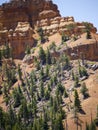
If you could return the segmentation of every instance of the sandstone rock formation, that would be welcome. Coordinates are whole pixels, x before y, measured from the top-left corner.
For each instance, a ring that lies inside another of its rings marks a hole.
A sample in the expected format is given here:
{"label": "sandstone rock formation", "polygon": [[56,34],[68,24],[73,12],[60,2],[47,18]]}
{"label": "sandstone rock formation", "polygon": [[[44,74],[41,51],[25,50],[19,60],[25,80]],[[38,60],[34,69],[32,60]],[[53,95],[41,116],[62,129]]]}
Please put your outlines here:
{"label": "sandstone rock formation", "polygon": [[[85,28],[86,30],[86,26],[82,23],[75,22],[74,18],[72,17],[61,17],[57,6],[51,1],[53,0],[10,0],[10,2],[2,4],[0,7],[0,45],[7,43],[10,43],[13,49],[14,57],[19,57],[23,55],[26,47],[28,43],[31,47],[32,46],[34,45],[34,41],[33,34],[37,29],[41,27],[43,30],[44,34],[48,36],[53,35],[53,34],[58,32],[58,33],[62,34],[62,32],[66,33],[68,35],[72,35],[73,33],[80,34],[82,33]],[[93,25],[89,23],[91,30],[89,31],[96,33],[96,29]],[[69,29],[72,25],[73,27],[74,28]]]}
{"label": "sandstone rock formation", "polygon": [[53,56],[55,57],[59,57],[61,53],[66,53],[70,58],[70,59],[74,60],[76,59],[80,59],[84,58],[84,60],[98,61],[98,34],[93,34],[92,32],[92,39],[87,40],[86,37],[86,36],[84,33],[80,39],[74,42],[74,46],[72,41],[71,43],[68,42],[67,46],[66,46],[63,48],[62,48],[58,51],[52,53]]}
{"label": "sandstone rock formation", "polygon": [[34,42],[33,36],[32,38],[34,26],[37,20],[41,20],[47,18],[47,15],[49,19],[52,18],[59,16],[60,16],[57,6],[58,5],[52,4],[54,3],[50,0],[46,1],[47,0],[10,0],[10,2],[9,3],[5,3],[0,6],[0,45],[5,44],[5,42],[9,42],[11,45],[13,49],[14,57],[20,57],[23,53],[25,51],[25,47],[28,43],[31,46],[33,46]]}
{"label": "sandstone rock formation", "polygon": [[[36,27],[39,28],[41,27],[43,29],[44,33],[44,34],[49,35],[53,35],[55,33],[60,32],[58,33],[62,34],[62,32],[68,35],[70,35],[74,33],[78,34],[76,35],[83,33],[83,32],[86,28],[85,24],[83,23],[85,22],[79,23],[80,22],[75,22],[74,18],[72,16],[70,17],[56,17],[49,19],[48,18],[40,20],[36,22]],[[96,29],[93,25],[94,24],[88,23],[91,28],[91,29],[90,31],[94,33],[96,33],[97,30]]]}
{"label": "sandstone rock formation", "polygon": [[16,28],[14,29],[16,30],[10,29],[9,31],[5,29],[4,31],[4,29],[0,31],[0,45],[2,45],[6,43],[10,43],[10,44],[13,49],[13,54],[15,58],[20,57],[22,57],[27,46],[27,45],[32,46],[33,46],[34,42],[34,39],[32,35],[33,33],[33,29],[31,28],[29,23],[27,22],[18,22],[18,24]]}
{"label": "sandstone rock formation", "polygon": [[60,16],[59,12],[56,5],[54,4],[53,3],[51,0],[47,1],[43,0],[12,0],[8,3],[3,4],[0,8],[0,23],[2,23],[4,28],[5,26],[8,29],[15,29],[16,25],[17,27],[17,22],[27,22],[25,21],[29,22],[32,27],[33,27],[34,23],[38,20],[40,20],[44,18],[47,18],[47,14],[48,15],[48,19],[49,18],[53,18],[57,16]]}

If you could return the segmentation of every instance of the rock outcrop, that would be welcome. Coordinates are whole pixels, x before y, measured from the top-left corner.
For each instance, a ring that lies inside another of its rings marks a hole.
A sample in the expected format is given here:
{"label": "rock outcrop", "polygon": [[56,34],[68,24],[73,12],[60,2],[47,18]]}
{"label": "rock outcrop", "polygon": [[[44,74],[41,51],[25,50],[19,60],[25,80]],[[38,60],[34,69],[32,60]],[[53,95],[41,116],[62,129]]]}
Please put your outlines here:
{"label": "rock outcrop", "polygon": [[[75,22],[74,17],[70,16],[72,17],[57,17],[49,19],[48,18],[40,20],[36,22],[36,27],[39,28],[41,27],[43,29],[44,33],[44,34],[49,35],[53,35],[53,34],[58,32],[58,33],[62,34],[62,32],[66,34],[67,35],[72,35],[73,33],[78,35],[84,32],[84,30],[86,30],[85,22],[79,23],[80,22]],[[96,29],[93,25],[94,24],[88,23],[86,23],[90,26],[90,31],[94,33],[96,33],[97,30]]]}
{"label": "rock outcrop", "polygon": [[10,0],[10,2],[2,4],[0,7],[0,45],[4,44],[8,42],[10,43],[13,49],[14,57],[18,57],[22,56],[22,55],[25,50],[25,46],[28,44],[31,46],[33,46],[34,42],[33,34],[34,26],[37,20],[38,21],[44,19],[46,19],[48,15],[49,20],[50,19],[59,16],[60,16],[60,14],[58,10],[57,5],[53,4],[54,3],[50,0],[46,1],[47,0]]}
{"label": "rock outcrop", "polygon": [[13,30],[14,29],[10,29],[9,31],[5,29],[4,31],[4,29],[0,31],[0,45],[2,45],[6,43],[10,43],[10,44],[13,49],[13,54],[15,58],[21,57],[19,58],[23,57],[25,51],[27,46],[28,45],[32,47],[34,43],[34,39],[32,35],[33,33],[33,29],[31,28],[29,23],[27,22],[18,22],[18,23],[17,27]]}
{"label": "rock outcrop", "polygon": [[62,53],[66,53],[70,58],[71,59],[73,60],[78,59],[83,59],[94,61],[98,61],[98,34],[93,34],[92,32],[92,39],[87,40],[86,37],[86,36],[84,33],[80,39],[74,42],[74,46],[72,41],[71,43],[68,42],[66,46],[60,49],[60,50],[53,53],[51,54],[55,57],[59,57],[61,54]]}
{"label": "rock outcrop", "polygon": [[[2,4],[0,7],[0,45],[7,43],[10,43],[13,49],[14,57],[21,57],[24,53],[24,52],[27,45],[28,43],[30,47],[34,45],[34,40],[33,35],[36,30],[41,27],[43,30],[44,34],[48,36],[53,35],[53,34],[58,32],[58,33],[62,34],[62,32],[67,34],[68,35],[77,34],[77,35],[82,33],[86,27],[84,23],[80,23],[76,22],[75,21],[73,17],[61,17],[57,6],[51,1],[53,0],[10,0],[10,2]],[[89,30],[92,32],[96,33],[97,30],[96,29],[91,23],[88,23],[91,29]]]}
{"label": "rock outcrop", "polygon": [[53,3],[51,0],[47,1],[43,0],[12,0],[8,3],[3,4],[0,8],[0,24],[1,22],[4,28],[5,26],[8,30],[12,28],[13,29],[15,29],[17,25],[17,22],[26,22],[26,21],[30,23],[31,27],[33,27],[35,22],[38,20],[40,20],[48,17],[49,18],[53,18],[59,16],[60,16],[57,6],[54,4]]}

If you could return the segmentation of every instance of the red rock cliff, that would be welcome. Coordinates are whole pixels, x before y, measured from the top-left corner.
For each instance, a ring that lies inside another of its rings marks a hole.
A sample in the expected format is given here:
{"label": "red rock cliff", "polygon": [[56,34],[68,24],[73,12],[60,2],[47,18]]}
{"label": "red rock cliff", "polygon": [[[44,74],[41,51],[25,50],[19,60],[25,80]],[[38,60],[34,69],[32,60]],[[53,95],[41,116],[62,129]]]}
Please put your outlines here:
{"label": "red rock cliff", "polygon": [[40,20],[47,17],[48,14],[48,18],[53,18],[57,16],[60,16],[57,6],[51,1],[39,0],[12,0],[8,3],[3,4],[0,8],[0,23],[2,23],[3,27],[7,27],[5,28],[10,29],[12,28],[13,29],[17,26],[17,22],[29,22],[32,27],[33,27],[34,23],[38,20]]}

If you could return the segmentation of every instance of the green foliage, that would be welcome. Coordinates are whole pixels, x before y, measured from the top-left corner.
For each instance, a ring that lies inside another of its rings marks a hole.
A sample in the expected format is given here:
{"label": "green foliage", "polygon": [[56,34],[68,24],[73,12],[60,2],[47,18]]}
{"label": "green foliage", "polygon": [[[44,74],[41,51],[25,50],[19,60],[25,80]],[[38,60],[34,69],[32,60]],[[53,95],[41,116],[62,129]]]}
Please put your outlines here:
{"label": "green foliage", "polygon": [[52,42],[50,46],[49,45],[49,50],[57,51],[56,50],[56,46],[55,42]]}
{"label": "green foliage", "polygon": [[46,62],[46,56],[45,52],[41,46],[39,49],[39,57],[42,64],[45,64]]}
{"label": "green foliage", "polygon": [[25,53],[28,55],[31,54],[31,50],[29,45],[27,45]]}
{"label": "green foliage", "polygon": [[41,43],[45,42],[45,40],[43,30],[42,28],[38,28],[37,31],[40,37]]}
{"label": "green foliage", "polygon": [[61,38],[62,44],[67,41],[70,39],[68,38],[70,37],[66,36],[63,32]]}
{"label": "green foliage", "polygon": [[83,83],[81,87],[80,91],[84,97],[85,99],[88,95],[88,90],[85,83]]}
{"label": "green foliage", "polygon": [[64,93],[64,97],[67,98],[68,96],[68,94],[65,88]]}
{"label": "green foliage", "polygon": [[96,126],[94,122],[95,121],[92,121],[89,127],[89,130],[96,130]]}
{"label": "green foliage", "polygon": [[54,124],[54,129],[57,130],[64,130],[64,128],[62,122],[62,118],[60,114],[57,114]]}
{"label": "green foliage", "polygon": [[4,47],[1,49],[0,50],[0,61],[1,61],[3,57],[9,59],[7,58],[12,58],[12,49],[7,42]]}
{"label": "green foliage", "polygon": [[41,82],[40,87],[40,97],[43,98],[45,93],[44,89],[43,82]]}
{"label": "green foliage", "polygon": [[79,73],[80,77],[87,76],[88,76],[88,74],[86,68],[84,67],[79,66]]}
{"label": "green foliage", "polygon": [[19,64],[18,67],[18,71],[19,79],[22,80],[22,72]]}
{"label": "green foliage", "polygon": [[49,65],[47,63],[46,67],[46,71],[45,74],[48,78],[49,74]]}
{"label": "green foliage", "polygon": [[47,64],[51,64],[51,55],[49,49],[47,47],[46,56],[46,62]]}
{"label": "green foliage", "polygon": [[69,57],[65,54],[66,55],[63,55],[60,59],[62,63],[63,70],[70,68],[70,61]]}
{"label": "green foliage", "polygon": [[98,104],[97,107],[96,118],[94,120],[95,125],[98,126]]}
{"label": "green foliage", "polygon": [[75,80],[75,77],[73,69],[71,75],[72,73],[72,80]]}
{"label": "green foliage", "polygon": [[81,108],[81,102],[80,102],[78,93],[76,89],[75,88],[74,95],[74,106],[77,111],[79,111]]}
{"label": "green foliage", "polygon": [[79,79],[78,76],[75,76],[75,80],[74,85],[75,88],[78,87],[79,83]]}
{"label": "green foliage", "polygon": [[65,28],[67,28],[69,32],[69,36],[73,34],[74,32],[73,33],[74,29],[78,26],[77,25],[72,23],[65,26]]}
{"label": "green foliage", "polygon": [[78,39],[77,36],[74,36],[73,39],[75,41]]}
{"label": "green foliage", "polygon": [[86,33],[86,39],[91,39],[91,34],[89,30],[86,31],[87,35]]}
{"label": "green foliage", "polygon": [[85,27],[86,27],[85,31],[88,31],[86,30],[90,31],[91,31],[91,30],[93,27],[90,23],[86,22],[82,22]]}
{"label": "green foliage", "polygon": [[28,120],[29,116],[29,113],[27,105],[26,100],[23,100],[21,104],[20,110],[20,114],[21,116],[24,120],[24,121]]}
{"label": "green foliage", "polygon": [[57,87],[57,91],[61,92],[62,96],[63,94],[65,89],[63,85],[60,83],[58,83]]}
{"label": "green foliage", "polygon": [[23,99],[23,95],[21,90],[20,92],[19,89],[14,89],[13,92],[14,103],[14,107],[19,107],[21,104],[21,100]]}
{"label": "green foliage", "polygon": [[46,88],[45,95],[45,99],[48,100],[50,99],[50,91],[47,89]]}

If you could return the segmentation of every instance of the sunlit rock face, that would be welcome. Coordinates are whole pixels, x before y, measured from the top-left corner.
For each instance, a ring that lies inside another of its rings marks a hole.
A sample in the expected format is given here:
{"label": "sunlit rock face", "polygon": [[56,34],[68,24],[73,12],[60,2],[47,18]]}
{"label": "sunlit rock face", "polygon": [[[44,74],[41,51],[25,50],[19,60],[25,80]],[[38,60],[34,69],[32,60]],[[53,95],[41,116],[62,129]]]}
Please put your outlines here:
{"label": "sunlit rock face", "polygon": [[57,6],[51,1],[39,0],[10,0],[10,2],[8,3],[2,4],[0,8],[0,23],[2,23],[3,27],[6,27],[8,29],[15,29],[16,25],[17,27],[17,22],[27,22],[25,21],[29,22],[32,27],[33,27],[35,22],[38,20],[40,20],[44,18],[53,18],[57,16],[60,16]]}
{"label": "sunlit rock face", "polygon": [[[85,26],[81,23],[75,22],[74,17],[70,16],[66,17],[61,17],[57,5],[52,2],[52,0],[11,0],[7,3],[5,3],[0,6],[0,45],[7,43],[10,43],[11,47],[12,45],[14,57],[18,57],[19,58],[23,56],[27,45],[29,45],[31,48],[34,44],[34,35],[33,35],[36,30],[41,27],[43,29],[43,33],[48,36],[58,33],[62,34],[62,32],[68,35],[72,35],[73,33],[77,34],[81,34],[85,28]],[[97,30],[96,29],[93,25],[94,24],[90,24],[92,33],[93,31],[95,34]],[[72,24],[76,27],[70,30],[65,26],[69,25],[73,25]]]}
{"label": "sunlit rock face", "polygon": [[48,17],[49,19],[52,18],[59,16],[60,16],[57,6],[58,5],[53,4],[53,2],[48,0],[49,1],[41,0],[11,0],[7,3],[5,3],[0,6],[0,45],[4,44],[8,42],[12,45],[14,56],[15,57],[20,57],[23,53],[25,49],[25,45],[26,47],[28,43],[31,46],[33,46],[34,43],[33,32],[36,21],[38,21],[44,19]]}

